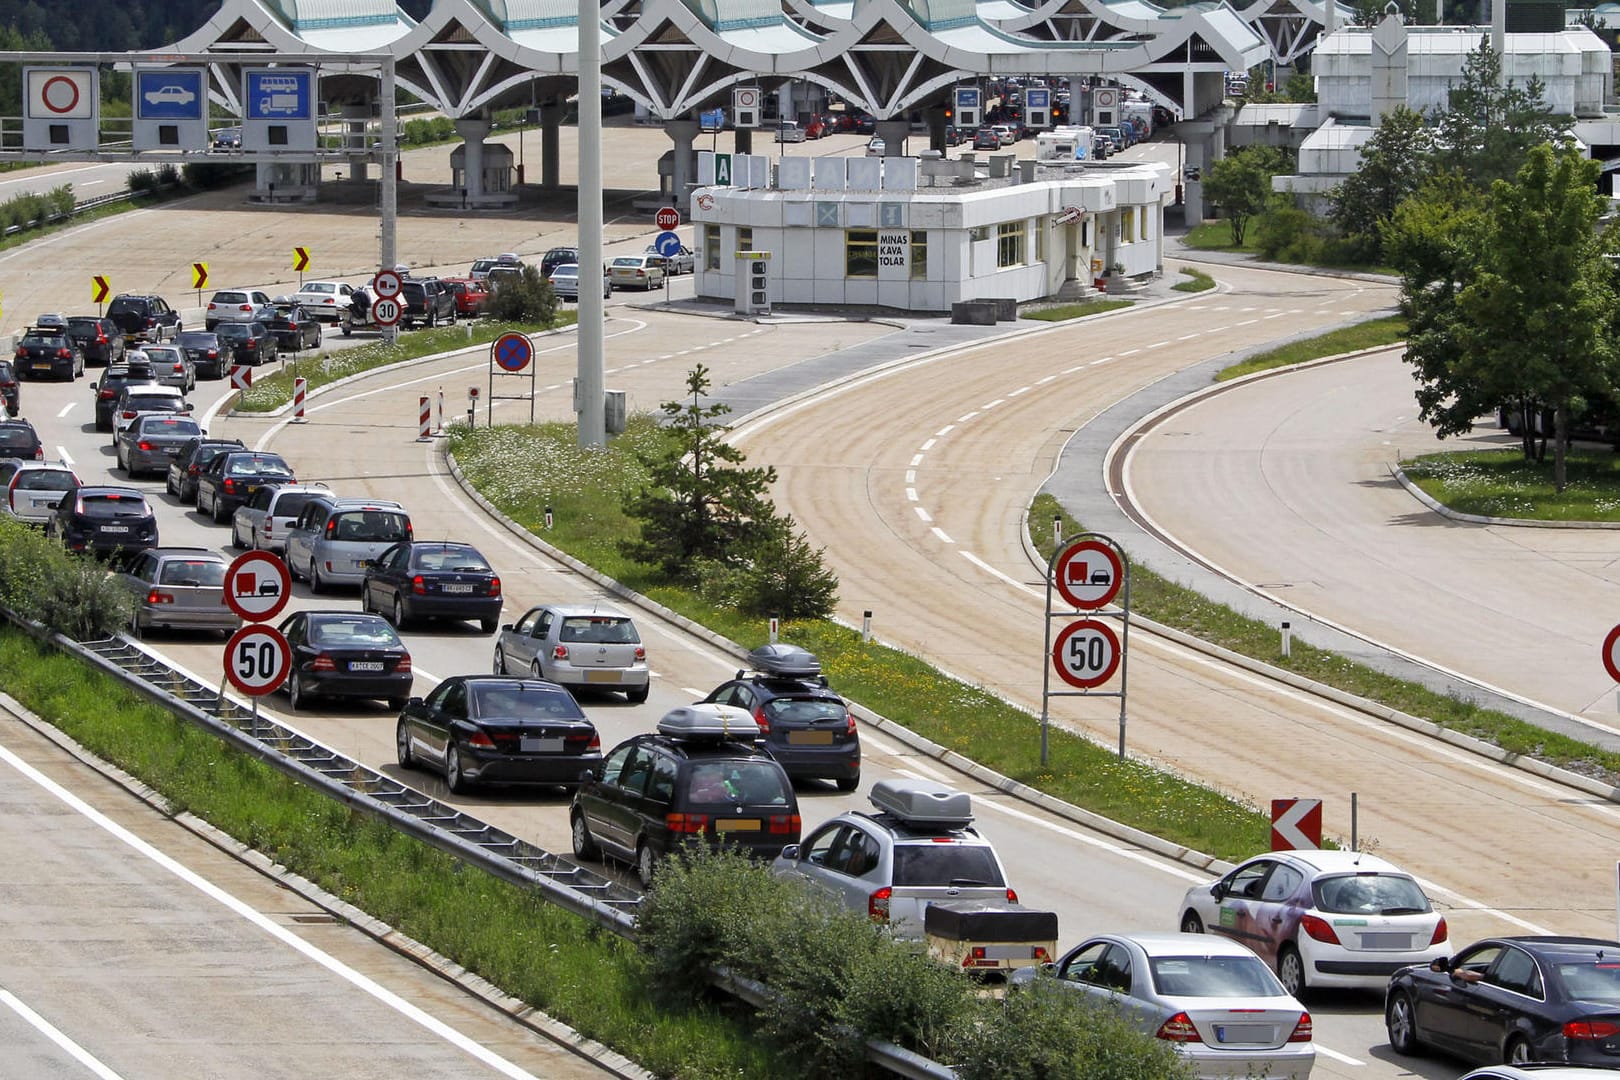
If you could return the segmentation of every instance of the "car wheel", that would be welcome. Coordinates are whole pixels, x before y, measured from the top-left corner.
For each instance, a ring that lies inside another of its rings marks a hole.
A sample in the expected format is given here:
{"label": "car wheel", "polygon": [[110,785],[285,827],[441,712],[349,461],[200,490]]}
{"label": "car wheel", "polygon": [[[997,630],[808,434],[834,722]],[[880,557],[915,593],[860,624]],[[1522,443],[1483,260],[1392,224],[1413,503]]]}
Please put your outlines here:
{"label": "car wheel", "polygon": [[289,704],[292,711],[300,711],[308,705],[310,696],[304,688],[302,678],[298,671],[294,670],[291,674],[288,681]]}
{"label": "car wheel", "polygon": [[122,448],[115,443],[115,459],[117,468],[126,472],[126,477],[128,474],[128,468],[125,462]]}
{"label": "car wheel", "polygon": [[391,711],[402,711],[406,706],[408,699],[401,697],[392,697],[385,699],[385,703]]}
{"label": "car wheel", "polygon": [[1277,972],[1278,978],[1287,993],[1302,1001],[1307,991],[1307,986],[1303,962],[1297,948],[1291,945],[1284,945],[1278,953]]}
{"label": "car wheel", "polygon": [[445,780],[449,791],[455,794],[464,794],[470,790],[471,784],[462,772],[459,750],[452,742],[446,753],[445,764]]}
{"label": "car wheel", "polygon": [[398,763],[402,769],[412,769],[416,766],[407,725],[402,718],[396,726],[396,755]]}
{"label": "car wheel", "polygon": [[853,776],[837,778],[835,782],[838,790],[847,793],[856,791],[859,785],[860,776],[857,774]]}
{"label": "car wheel", "polygon": [[498,618],[485,618],[480,620],[480,629],[483,634],[491,634],[496,632],[499,627],[499,623]]}
{"label": "car wheel", "polygon": [[165,487],[166,493],[178,497],[178,493],[175,489],[172,475],[166,475],[165,482]]}
{"label": "car wheel", "polygon": [[1416,1036],[1415,1011],[1411,997],[1404,992],[1394,996],[1389,1003],[1386,1014],[1386,1027],[1390,1046],[1398,1055],[1413,1055],[1419,1051],[1420,1043]]}
{"label": "car wheel", "polygon": [[1189,910],[1182,917],[1180,929],[1184,933],[1205,933],[1205,928],[1200,916],[1194,911]]}
{"label": "car wheel", "polygon": [[657,867],[657,856],[648,843],[644,840],[637,846],[636,865],[637,878],[644,890],[651,887]]}
{"label": "car wheel", "polygon": [[405,606],[402,598],[396,596],[393,603],[392,610],[392,622],[397,629],[405,629],[407,622]]}
{"label": "car wheel", "polygon": [[541,661],[538,657],[532,663],[531,668],[531,672],[534,678],[545,680],[546,678]]}
{"label": "car wheel", "polygon": [[626,692],[627,700],[632,704],[640,704],[647,701],[650,693],[650,682],[649,684],[630,689]]}
{"label": "car wheel", "polygon": [[433,309],[430,309],[427,316],[426,323],[427,328],[432,329],[438,325],[437,311]]}
{"label": "car wheel", "polygon": [[368,584],[362,584],[361,604],[363,613],[374,613],[370,588]]}
{"label": "car wheel", "polygon": [[1503,1063],[1516,1065],[1527,1063],[1536,1059],[1527,1040],[1522,1035],[1515,1035],[1509,1037],[1504,1047],[1503,1054]]}
{"label": "car wheel", "polygon": [[233,517],[232,528],[232,535],[231,544],[234,549],[241,550],[246,549],[247,545],[241,538],[238,526]]}
{"label": "car wheel", "polygon": [[343,336],[346,337],[352,336],[353,330],[352,324],[346,320],[341,324],[341,331]]}
{"label": "car wheel", "polygon": [[498,644],[493,653],[492,668],[493,674],[502,675],[506,674],[506,665],[503,651]]}
{"label": "car wheel", "polygon": [[211,503],[211,515],[212,519],[215,524],[222,524],[227,520],[225,507],[222,504],[217,493]]}
{"label": "car wheel", "polygon": [[590,832],[582,813],[576,812],[572,818],[571,827],[572,849],[577,858],[596,861],[600,856],[600,849]]}
{"label": "car wheel", "polygon": [[320,576],[316,561],[311,557],[307,565],[307,578],[312,593],[318,594],[324,591],[325,585]]}

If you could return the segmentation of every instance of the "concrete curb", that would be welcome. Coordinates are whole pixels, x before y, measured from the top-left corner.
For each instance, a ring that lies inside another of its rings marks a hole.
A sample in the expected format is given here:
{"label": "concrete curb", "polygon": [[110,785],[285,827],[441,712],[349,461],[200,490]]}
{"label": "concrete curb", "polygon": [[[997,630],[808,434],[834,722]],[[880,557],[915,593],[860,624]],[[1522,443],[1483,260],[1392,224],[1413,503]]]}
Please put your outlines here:
{"label": "concrete curb", "polygon": [[656,1080],[655,1075],[613,1050],[505,992],[501,988],[293,872],[188,811],[177,811],[165,796],[119,768],[101,758],[5,693],[0,691],[0,708],[13,714],[33,731],[145,804],[225,854],[250,867],[400,955],[428,969],[527,1028],[625,1080]]}
{"label": "concrete curb", "polygon": [[1425,492],[1410,479],[1399,464],[1391,464],[1390,469],[1391,474],[1405,490],[1430,510],[1448,519],[1474,524],[1536,528],[1608,530],[1620,529],[1620,522],[1586,521],[1567,521],[1503,518],[1468,514],[1453,510],[1441,503]]}

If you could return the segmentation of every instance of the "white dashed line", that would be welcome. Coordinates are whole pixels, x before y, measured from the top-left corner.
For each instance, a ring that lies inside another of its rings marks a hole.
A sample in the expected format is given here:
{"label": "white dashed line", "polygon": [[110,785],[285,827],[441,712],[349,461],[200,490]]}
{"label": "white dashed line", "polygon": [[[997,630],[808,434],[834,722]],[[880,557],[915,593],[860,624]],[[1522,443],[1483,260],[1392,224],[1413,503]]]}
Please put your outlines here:
{"label": "white dashed line", "polygon": [[912,467],[919,465],[924,459],[925,455],[920,453],[913,456],[910,463]]}
{"label": "white dashed line", "polygon": [[1168,339],[1160,342],[1153,343],[1146,347],[1149,349],[1158,349],[1166,346],[1170,343]]}
{"label": "white dashed line", "polygon": [[916,513],[921,520],[926,523],[933,520],[927,510],[920,506],[913,508]]}
{"label": "white dashed line", "polygon": [[915,483],[916,475],[916,469],[908,469],[904,475],[904,482],[909,485]]}
{"label": "white dashed line", "polygon": [[71,468],[75,463],[64,447],[57,445],[58,457],[61,462]]}
{"label": "white dashed line", "polygon": [[1097,366],[1110,362],[1115,358],[1111,357],[1106,357],[1090,362],[1089,366]]}
{"label": "white dashed line", "polygon": [[1065,369],[1059,374],[1071,374],[1079,371],[1083,369],[1085,365],[1076,365]]}
{"label": "white dashed line", "polygon": [[1057,375],[1048,375],[1036,381],[1037,386],[1045,385],[1056,379]]}
{"label": "white dashed line", "polygon": [[932,449],[938,439],[930,438],[922,443],[918,449],[922,452],[926,452]]}
{"label": "white dashed line", "polygon": [[1033,388],[1029,386],[1025,386],[1013,391],[1008,395],[1009,399],[1018,397],[1030,391]]}
{"label": "white dashed line", "polygon": [[914,502],[918,501],[919,497],[915,488],[913,487],[906,487],[906,496],[909,501]]}
{"label": "white dashed line", "polygon": [[1141,348],[1134,348],[1129,350],[1123,351],[1118,355],[1123,358],[1140,352]]}
{"label": "white dashed line", "polygon": [[944,427],[935,433],[935,437],[944,437],[954,430],[955,424],[949,424]]}
{"label": "white dashed line", "polygon": [[995,408],[1004,403],[1006,399],[995,399],[995,400],[985,404],[980,407],[981,411],[987,411]]}
{"label": "white dashed line", "polygon": [[1190,340],[1201,335],[1204,331],[1199,331],[1183,335],[1177,338],[1178,341],[1183,341]]}
{"label": "white dashed line", "polygon": [[1233,325],[1240,327],[1254,324],[1261,320],[1257,319],[1250,319],[1239,322]]}
{"label": "white dashed line", "polygon": [[954,540],[942,530],[936,526],[930,531],[945,544],[954,544]]}
{"label": "white dashed line", "polygon": [[56,414],[57,418],[61,418],[66,417],[68,413],[74,409],[78,402],[71,402],[66,405]]}
{"label": "white dashed line", "polygon": [[967,422],[979,415],[979,411],[973,411],[958,418],[956,423],[962,423]]}
{"label": "white dashed line", "polygon": [[1277,312],[1277,313],[1265,316],[1264,319],[1269,320],[1284,316],[1290,313],[1286,312]]}

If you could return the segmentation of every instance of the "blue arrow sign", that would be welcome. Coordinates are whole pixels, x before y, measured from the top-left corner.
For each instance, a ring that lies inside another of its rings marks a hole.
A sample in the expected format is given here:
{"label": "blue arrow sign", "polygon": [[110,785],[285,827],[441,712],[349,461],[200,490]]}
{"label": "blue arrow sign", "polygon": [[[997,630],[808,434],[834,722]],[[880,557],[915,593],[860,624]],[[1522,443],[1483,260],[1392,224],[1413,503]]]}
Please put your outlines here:
{"label": "blue arrow sign", "polygon": [[654,241],[655,249],[659,255],[666,257],[673,257],[679,253],[682,245],[679,235],[672,231],[663,231],[658,234]]}

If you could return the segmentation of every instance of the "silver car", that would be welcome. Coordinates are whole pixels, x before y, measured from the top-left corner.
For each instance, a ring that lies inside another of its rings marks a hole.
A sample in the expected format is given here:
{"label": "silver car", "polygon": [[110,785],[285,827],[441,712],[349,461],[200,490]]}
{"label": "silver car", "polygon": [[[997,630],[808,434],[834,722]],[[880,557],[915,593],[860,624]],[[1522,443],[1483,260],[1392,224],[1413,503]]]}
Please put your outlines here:
{"label": "silver car", "polygon": [[372,561],[397,542],[413,539],[410,518],[399,503],[381,500],[343,499],[324,497],[308,502],[285,537],[285,558],[293,577],[308,580],[312,592],[318,593],[333,585],[361,586]]}
{"label": "silver car", "polygon": [[179,547],[158,547],[148,549],[134,558],[127,571],[118,575],[118,579],[137,599],[132,625],[137,633],[152,629],[209,629],[229,633],[237,629],[241,621],[226,603],[224,597],[224,579],[228,564],[222,555],[205,548]]}
{"label": "silver car", "polygon": [[186,350],[173,345],[147,345],[141,351],[146,355],[159,384],[176,388],[183,394],[195,389],[197,380],[194,361]]}
{"label": "silver car", "polygon": [[[580,295],[579,284],[579,268],[577,264],[561,264],[554,268],[548,280],[552,287],[554,294],[560,299],[578,300]],[[604,270],[602,280],[602,294],[605,299],[611,297],[612,285],[608,272]]]}
{"label": "silver car", "polygon": [[0,503],[0,514],[41,527],[52,516],[58,502],[80,486],[80,481],[72,469],[61,463],[38,461],[17,461],[6,482],[5,497]]}
{"label": "silver car", "polygon": [[207,434],[194,418],[184,414],[150,412],[140,414],[117,434],[115,443],[117,464],[131,478],[143,473],[166,473],[172,460],[177,457],[189,441]]}
{"label": "silver car", "polygon": [[250,548],[278,552],[285,550],[285,538],[309,501],[320,498],[330,499],[335,497],[324,483],[269,485],[260,488],[242,505],[237,508],[232,518],[232,546],[238,549]]}
{"label": "silver car", "polygon": [[548,605],[530,609],[514,624],[504,625],[496,643],[492,669],[498,674],[530,674],[567,686],[572,690],[623,691],[632,703],[646,702],[651,687],[645,647],[631,617],[617,610],[590,605]]}
{"label": "silver car", "polygon": [[122,432],[130,426],[138,416],[149,413],[166,414],[189,414],[193,407],[185,402],[182,394],[172,387],[150,384],[128,385],[120,390],[111,413],[113,428],[112,444],[116,450]]}
{"label": "silver car", "polygon": [[[667,272],[672,276],[678,276],[682,274],[692,274],[695,270],[695,253],[683,243],[675,254],[661,257],[665,258]],[[656,245],[649,245],[643,253],[650,255],[661,255]]]}
{"label": "silver car", "polygon": [[1173,933],[1095,935],[1046,968],[1020,970],[1010,977],[1011,986],[1028,990],[1042,987],[1083,994],[1100,1005],[1117,1008],[1137,1029],[1173,1044],[1200,1080],[1239,1077],[1261,1080],[1307,1080],[1315,1063],[1311,1015],[1286,991],[1263,962],[1241,944],[1204,935]]}
{"label": "silver car", "polygon": [[272,302],[269,295],[262,290],[250,289],[231,289],[217,291],[208,303],[205,314],[205,330],[213,332],[219,324],[235,322],[244,323],[253,321],[256,311]]}

